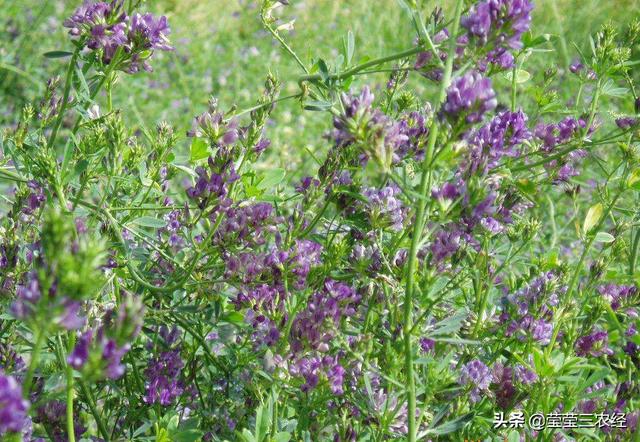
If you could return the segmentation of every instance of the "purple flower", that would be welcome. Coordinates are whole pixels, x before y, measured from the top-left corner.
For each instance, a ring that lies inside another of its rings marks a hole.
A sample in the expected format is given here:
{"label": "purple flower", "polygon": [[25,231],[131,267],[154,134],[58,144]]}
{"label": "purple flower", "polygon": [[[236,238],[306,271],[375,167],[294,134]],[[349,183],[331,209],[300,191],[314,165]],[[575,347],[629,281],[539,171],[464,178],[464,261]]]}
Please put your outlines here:
{"label": "purple flower", "polygon": [[157,403],[164,406],[167,406],[173,403],[175,399],[182,395],[184,391],[184,385],[180,379],[180,375],[185,363],[181,360],[179,349],[174,349],[160,353],[160,354],[150,361],[145,373],[147,380],[144,401],[149,404]]}
{"label": "purple flower", "polygon": [[92,340],[93,334],[91,329],[80,336],[72,352],[67,359],[68,364],[77,370],[79,370],[84,366],[87,361],[89,354],[89,347]]}
{"label": "purple flower", "polygon": [[616,118],[615,122],[618,127],[623,130],[627,130],[631,128],[636,126],[638,123],[638,119],[633,117],[622,117],[617,119]]}
{"label": "purple flower", "polygon": [[632,285],[626,285],[606,284],[598,287],[598,292],[610,303],[613,310],[617,310],[622,306],[636,298],[639,292],[637,287]]}
{"label": "purple flower", "polygon": [[367,214],[373,228],[390,226],[392,230],[399,231],[402,229],[406,210],[403,204],[396,196],[401,192],[399,188],[395,186],[389,186],[379,189],[372,187],[362,189],[362,195],[366,198],[366,202],[362,203],[362,210]]}
{"label": "purple flower", "polygon": [[492,381],[493,377],[489,368],[482,362],[476,359],[469,362],[461,368],[459,383],[463,385],[472,385],[481,389],[487,389]]}
{"label": "purple flower", "polygon": [[[47,427],[48,432],[52,437],[53,442],[66,442],[70,439],[67,432],[66,409],[66,403],[58,400],[51,400],[38,408],[34,421],[42,424]],[[73,422],[74,432],[75,436],[80,436],[87,430],[83,424],[78,412],[78,408],[74,408]]]}
{"label": "purple flower", "polygon": [[156,49],[166,51],[170,51],[174,49],[169,43],[167,36],[170,32],[167,19],[164,15],[158,18],[149,13],[141,14],[137,13],[133,15],[129,32],[129,38],[131,42],[144,49]]}
{"label": "purple flower", "polygon": [[469,72],[463,76],[455,78],[447,90],[446,100],[443,106],[443,113],[455,121],[464,116],[466,123],[475,123],[480,121],[485,113],[494,109],[497,104],[496,96],[490,79],[482,76],[479,72]]}
{"label": "purple flower", "polygon": [[596,329],[591,334],[583,336],[577,339],[575,345],[576,355],[585,357],[587,356],[598,357],[604,355],[612,355],[613,351],[608,346],[608,332],[604,330]]}
{"label": "purple flower", "polygon": [[435,348],[435,342],[433,339],[427,338],[421,338],[419,342],[420,342],[420,346],[421,350],[425,353],[430,353],[434,352]]}
{"label": "purple flower", "polygon": [[16,379],[12,376],[5,375],[0,369],[0,436],[4,436],[8,433],[13,433],[22,432],[30,422],[28,415],[28,410],[30,405],[28,401],[23,399],[22,388]]}
{"label": "purple flower", "polygon": [[75,11],[71,17],[64,21],[64,26],[70,28],[70,34],[74,36],[86,35],[88,37],[86,43],[88,48],[94,50],[102,50],[103,54],[102,59],[103,63],[109,64],[118,47],[124,47],[127,43],[127,23],[126,25],[127,16],[121,9],[120,2],[112,1],[111,3],[101,2],[94,3],[86,2]]}
{"label": "purple flower", "polygon": [[23,359],[10,345],[6,344],[0,344],[0,371],[4,371],[5,373],[19,376],[19,377],[23,375],[26,370],[26,365]]}
{"label": "purple flower", "polygon": [[490,123],[471,133],[468,138],[470,147],[468,158],[463,166],[468,169],[468,173],[480,172],[485,173],[499,165],[500,160],[504,157],[517,157],[521,152],[516,148],[533,137],[527,126],[527,116],[520,110],[516,112],[503,111],[492,119]]}
{"label": "purple flower", "polygon": [[522,365],[518,364],[515,368],[515,375],[517,380],[521,383],[525,385],[530,385],[536,382],[538,378],[537,374],[533,371],[527,368]]}
{"label": "purple flower", "polygon": [[550,343],[553,332],[553,324],[547,322],[541,319],[533,321],[531,333],[534,340],[538,341],[541,345],[546,345]]}
{"label": "purple flower", "polygon": [[578,60],[576,60],[572,62],[569,68],[570,71],[574,74],[578,74],[584,67],[584,65]]}
{"label": "purple flower", "polygon": [[269,235],[277,232],[277,225],[283,222],[283,219],[272,215],[273,211],[273,206],[269,203],[263,202],[247,206],[233,207],[226,210],[225,217],[214,238],[214,243],[222,245],[237,243],[241,245],[262,245],[266,243]]}
{"label": "purple flower", "polygon": [[325,283],[323,290],[312,295],[307,302],[306,308],[296,315],[292,323],[290,335],[290,342],[292,350],[296,353],[302,351],[305,345],[321,352],[329,351],[329,345],[334,335],[334,330],[344,318],[350,317],[355,314],[355,308],[360,300],[360,298],[351,286],[328,279]]}
{"label": "purple flower", "polygon": [[487,0],[476,3],[471,9],[468,15],[461,19],[461,25],[467,29],[468,35],[477,41],[480,46],[491,45],[495,48],[488,53],[487,61],[497,64],[504,68],[509,68],[513,66],[513,56],[507,51],[522,48],[521,35],[528,30],[531,22],[531,12],[534,6],[530,0]]}

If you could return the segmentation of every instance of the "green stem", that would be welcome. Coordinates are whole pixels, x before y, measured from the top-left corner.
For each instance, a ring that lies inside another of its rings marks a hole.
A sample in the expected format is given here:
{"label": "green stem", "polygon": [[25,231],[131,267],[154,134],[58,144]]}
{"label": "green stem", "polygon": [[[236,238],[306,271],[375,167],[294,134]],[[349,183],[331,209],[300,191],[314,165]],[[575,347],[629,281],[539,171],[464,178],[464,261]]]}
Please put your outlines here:
{"label": "green stem", "polygon": [[516,76],[518,68],[518,63],[517,56],[514,61],[514,65],[512,71],[511,97],[511,111],[514,112],[516,111],[516,105],[517,87]]}
{"label": "green stem", "polygon": [[111,113],[112,109],[112,82],[111,73],[108,74],[110,78],[106,78],[106,85],[107,105],[107,112]]}
{"label": "green stem", "polygon": [[263,7],[261,14],[261,21],[265,27],[271,34],[295,60],[299,66],[303,69],[304,72],[308,74],[310,72],[306,66],[297,55],[278,33],[277,31],[273,29],[269,23],[267,23],[267,20],[264,14],[265,11]]}
{"label": "green stem", "polygon": [[33,377],[38,364],[41,351],[43,345],[46,340],[48,334],[46,328],[39,328],[36,334],[36,340],[31,357],[31,359],[25,379],[23,390],[25,397],[29,397],[31,389],[33,382]]}
{"label": "green stem", "polygon": [[[413,356],[411,331],[413,327],[413,302],[418,245],[420,244],[425,222],[426,196],[428,190],[431,185],[432,157],[438,134],[438,127],[434,119],[430,128],[425,157],[423,162],[419,194],[422,196],[418,200],[410,251],[406,270],[407,278],[405,291],[403,331],[405,360],[404,362],[407,386],[408,418],[408,430],[407,441],[415,442],[417,437],[416,416],[416,392],[413,368]],[[462,8],[463,0],[457,0],[456,7],[447,59],[442,81],[440,87],[437,104],[441,103],[446,98],[446,90],[451,80],[456,40]],[[382,60],[372,60],[373,65],[390,60],[389,56]],[[401,58],[406,56],[408,50],[404,52]]]}
{"label": "green stem", "polygon": [[[548,344],[546,353],[548,358],[549,357],[556,341],[563,321],[563,314],[567,306],[570,301],[577,284],[580,275],[586,258],[596,238],[595,232],[588,238],[578,262],[573,272],[566,292],[564,296],[564,300],[558,310],[558,322],[555,327],[549,344]],[[625,192],[623,187],[616,195],[611,203],[605,209],[597,225],[591,230],[594,232],[599,231],[602,226],[620,197]]]}
{"label": "green stem", "polygon": [[632,228],[631,233],[632,231],[632,239],[635,231],[635,238],[632,243],[632,252],[630,257],[629,268],[629,275],[632,276],[634,275],[639,250],[640,246],[640,231],[636,228]]}
{"label": "green stem", "polygon": [[[416,47],[408,49],[404,51],[379,58],[371,60],[356,66],[341,73],[329,75],[329,78],[333,80],[338,80],[350,77],[366,69],[385,63],[405,58],[424,51],[424,49],[421,45]],[[312,75],[305,75],[298,78],[298,83],[302,90],[303,88],[303,82],[312,82],[322,80],[322,76],[318,74],[314,74]]]}
{"label": "green stem", "polygon": [[78,382],[78,384],[83,394],[87,398],[87,403],[97,425],[99,431],[102,437],[106,442],[110,442],[110,437],[105,425],[101,418],[100,414],[96,407],[95,401],[91,392],[91,391],[84,382],[81,378]]}
{"label": "green stem", "polygon": [[[73,411],[74,405],[74,386],[73,367],[67,363],[66,370],[67,391],[66,404],[66,418],[68,438],[69,442],[75,442],[74,423],[74,415]],[[68,342],[68,352],[71,353],[75,345],[75,333],[70,331]]]}
{"label": "green stem", "polygon": [[49,138],[47,144],[50,149],[52,149],[58,132],[61,127],[66,108],[68,104],[72,80],[73,76],[73,72],[76,65],[77,59],[79,55],[79,49],[76,49],[73,54],[68,66],[65,83],[62,102],[55,125]]}

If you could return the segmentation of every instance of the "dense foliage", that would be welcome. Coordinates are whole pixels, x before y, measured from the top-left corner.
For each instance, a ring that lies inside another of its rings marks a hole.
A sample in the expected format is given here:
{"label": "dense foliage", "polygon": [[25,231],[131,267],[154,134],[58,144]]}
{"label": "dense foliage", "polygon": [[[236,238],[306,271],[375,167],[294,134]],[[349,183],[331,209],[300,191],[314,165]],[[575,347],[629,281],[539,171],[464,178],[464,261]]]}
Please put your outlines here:
{"label": "dense foliage", "polygon": [[[634,55],[640,41],[640,20],[621,30],[607,24],[592,36],[589,53],[578,49],[569,70],[527,71],[530,60],[543,58],[555,37],[530,30],[533,4],[530,0],[457,0],[449,15],[402,0],[398,4],[415,28],[415,45],[380,58],[355,60],[355,36],[350,32],[336,61],[304,61],[287,42],[289,1],[263,0],[259,13],[265,30],[301,70],[295,94],[284,95],[279,77],[268,72],[254,107],[238,111],[211,98],[185,135],[165,123],[135,131],[112,98],[121,77],[153,75],[153,57],[174,50],[167,18],[140,11],[140,1],[85,2],[63,23],[70,36],[64,48],[44,55],[65,61],[67,71],[47,82],[42,98],[24,107],[16,125],[5,130],[0,137],[0,306],[0,436],[7,440],[305,441],[460,440],[637,440],[640,394],[639,280],[640,101],[635,90]],[[273,168],[263,172],[256,165],[278,147],[269,140],[271,114],[282,101],[299,101],[301,112],[321,112],[333,127],[318,144],[330,146],[325,156],[308,150],[313,166],[300,181],[290,179],[297,171]],[[521,414],[601,415],[593,425],[545,428],[499,426],[495,418]],[[382,73],[389,76],[384,87],[352,88],[354,78]],[[415,78],[430,92],[422,97],[411,89]]]}

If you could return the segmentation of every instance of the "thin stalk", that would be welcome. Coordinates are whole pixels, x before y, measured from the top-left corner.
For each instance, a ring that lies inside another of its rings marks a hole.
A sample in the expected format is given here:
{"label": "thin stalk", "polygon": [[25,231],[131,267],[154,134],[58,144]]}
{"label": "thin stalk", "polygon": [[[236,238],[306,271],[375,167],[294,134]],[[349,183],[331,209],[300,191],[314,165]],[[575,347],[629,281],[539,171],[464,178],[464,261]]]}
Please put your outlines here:
{"label": "thin stalk", "polygon": [[42,347],[47,337],[47,332],[46,328],[39,328],[36,334],[36,339],[27,373],[25,378],[24,387],[23,389],[25,397],[29,397],[31,389],[33,382],[33,377],[38,364]]}
{"label": "thin stalk", "polygon": [[516,107],[517,99],[516,101],[517,93],[517,87],[516,76],[518,68],[518,61],[517,57],[516,57],[512,71],[511,97],[511,111],[514,112],[516,111]]}
{"label": "thin stalk", "polygon": [[[67,391],[66,404],[66,421],[68,438],[69,442],[75,442],[74,421],[73,411],[74,407],[74,386],[73,367],[67,363],[66,370]],[[68,342],[68,352],[71,353],[75,345],[75,333],[70,331]]]}
{"label": "thin stalk", "polygon": [[[405,58],[424,51],[423,46],[418,46],[398,53],[391,54],[380,58],[374,59],[356,66],[341,73],[329,75],[329,78],[333,80],[338,80],[350,77],[366,69],[374,67],[381,64]],[[301,88],[303,88],[303,82],[310,82],[322,80],[322,76],[318,74],[311,75],[305,75],[298,78],[298,83]]]}
{"label": "thin stalk", "polygon": [[87,399],[87,403],[97,425],[99,431],[101,435],[105,442],[109,442],[111,438],[98,410],[97,411],[95,400],[90,390],[83,380],[78,380],[78,384],[83,394]]}
{"label": "thin stalk", "polygon": [[264,12],[264,8],[261,13],[261,21],[265,27],[272,35],[295,60],[299,66],[303,69],[305,73],[309,73],[308,69],[298,56],[288,44],[282,38],[277,31],[273,29],[269,23],[268,24]]}
{"label": "thin stalk", "polygon": [[[404,322],[403,326],[406,380],[407,384],[408,420],[408,430],[407,441],[412,442],[417,441],[416,412],[416,392],[413,365],[413,357],[411,331],[413,327],[413,302],[418,245],[420,244],[425,221],[426,193],[431,184],[432,158],[436,140],[438,135],[438,126],[433,119],[430,129],[425,158],[423,162],[419,193],[422,197],[418,201],[409,257],[406,271],[407,275],[404,304]],[[446,90],[451,80],[456,39],[462,8],[463,0],[457,0],[448,54],[438,97],[438,105],[446,98]]]}
{"label": "thin stalk", "polygon": [[65,83],[62,102],[58,115],[58,116],[51,134],[47,142],[48,148],[52,148],[62,123],[65,111],[68,104],[73,75],[80,49],[76,49],[73,54],[69,63]]}
{"label": "thin stalk", "polygon": [[636,228],[631,228],[632,235],[632,239],[635,231],[635,238],[632,243],[632,252],[630,257],[629,266],[629,275],[632,276],[634,275],[639,250],[640,246],[640,230]]}
{"label": "thin stalk", "polygon": [[[558,311],[558,323],[554,329],[550,342],[547,347],[547,357],[550,356],[560,330],[564,311],[567,305],[570,301],[577,284],[582,269],[586,258],[597,236],[593,233],[587,241],[579,260],[573,272],[566,292],[564,296],[564,301]],[[623,187],[616,195],[611,203],[605,209],[598,224],[591,230],[594,232],[599,231],[602,226],[625,189]]]}

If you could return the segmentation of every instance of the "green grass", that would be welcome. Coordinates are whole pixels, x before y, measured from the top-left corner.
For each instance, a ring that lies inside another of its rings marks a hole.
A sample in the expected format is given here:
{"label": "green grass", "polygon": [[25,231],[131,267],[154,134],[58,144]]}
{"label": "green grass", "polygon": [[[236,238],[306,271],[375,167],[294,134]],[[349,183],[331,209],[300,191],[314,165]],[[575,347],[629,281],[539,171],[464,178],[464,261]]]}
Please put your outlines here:
{"label": "green grass", "polygon": [[[217,96],[223,108],[251,106],[260,92],[267,71],[275,72],[283,83],[283,95],[298,92],[296,78],[303,73],[261,27],[258,8],[251,1],[213,0],[160,0],[147,2],[146,8],[167,15],[173,30],[171,38],[177,50],[170,54],[156,54],[153,64],[155,72],[151,74],[121,75],[114,94],[114,106],[123,108],[129,120],[151,127],[161,120],[171,122],[178,131],[186,131],[193,116],[205,109],[208,96]],[[319,56],[332,64],[342,45],[342,39],[350,29],[356,38],[355,62],[365,56],[373,58],[411,47],[415,35],[410,20],[394,0],[291,0],[292,5],[280,11],[284,20],[295,19],[295,30],[286,37],[292,47],[308,65]],[[19,109],[28,101],[38,97],[47,78],[64,70],[65,59],[46,59],[41,55],[47,51],[69,49],[70,45],[62,21],[81,1],[25,0],[0,0],[0,7],[3,12],[0,35],[0,94],[3,105],[0,109],[0,124],[7,125],[15,122]],[[588,46],[588,37],[607,19],[622,26],[639,13],[640,3],[632,0],[601,1],[597,0],[577,0],[561,1],[543,0],[537,2],[533,27],[536,33],[564,35],[552,44],[553,52],[533,55],[527,66],[563,65],[578,54],[573,45]],[[267,165],[297,165],[309,158],[305,148],[323,152],[328,147],[320,135],[330,128],[331,122],[326,113],[300,112],[299,103],[292,100],[278,105],[268,134],[273,142]],[[434,88],[432,84],[414,74],[412,81],[418,93],[428,96]],[[383,85],[386,77],[379,74],[355,81],[354,88],[364,83]],[[438,2],[446,12],[451,8],[451,1]],[[435,2],[425,2],[425,16],[432,8]]]}

